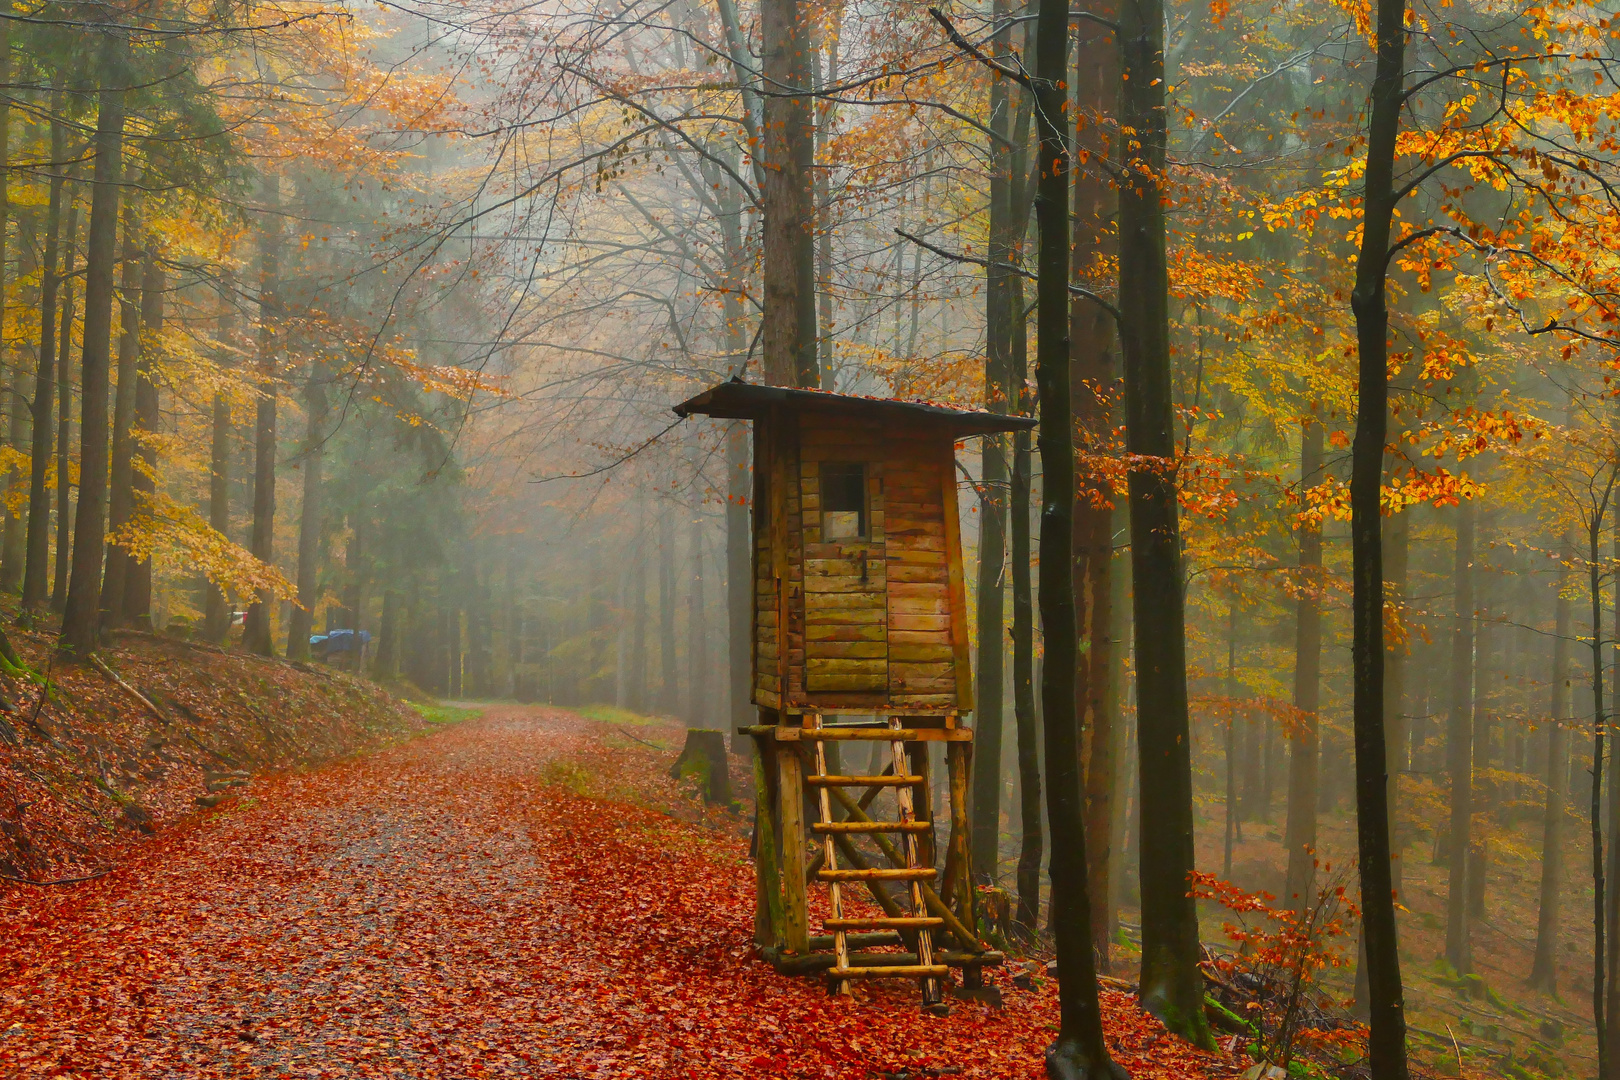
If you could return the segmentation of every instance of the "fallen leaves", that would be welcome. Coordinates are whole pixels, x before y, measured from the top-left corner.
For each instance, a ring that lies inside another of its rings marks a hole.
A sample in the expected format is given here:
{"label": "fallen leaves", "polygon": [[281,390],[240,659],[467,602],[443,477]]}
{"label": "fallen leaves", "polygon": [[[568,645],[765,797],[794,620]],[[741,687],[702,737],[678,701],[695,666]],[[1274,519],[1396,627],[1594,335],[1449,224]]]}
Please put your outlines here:
{"label": "fallen leaves", "polygon": [[[160,833],[107,878],[47,894],[37,890],[0,898],[11,946],[0,959],[0,1075],[234,1077],[704,1077],[1037,1076],[1057,1020],[1054,983],[1019,991],[1003,972],[1004,1010],[959,1001],[948,1018],[921,1015],[914,984],[860,986],[854,1000],[829,998],[816,980],[783,977],[752,955],[752,870],[734,817],[726,830],[546,782],[547,766],[570,760],[598,786],[644,801],[683,802],[682,790],[662,773],[673,753],[608,744],[591,723],[558,710],[499,706],[480,718],[356,761],[255,783],[254,805],[233,804]],[[1235,1075],[1233,1059],[1198,1052],[1145,1017],[1126,993],[1104,992],[1105,1018],[1114,1051],[1136,1079]]]}

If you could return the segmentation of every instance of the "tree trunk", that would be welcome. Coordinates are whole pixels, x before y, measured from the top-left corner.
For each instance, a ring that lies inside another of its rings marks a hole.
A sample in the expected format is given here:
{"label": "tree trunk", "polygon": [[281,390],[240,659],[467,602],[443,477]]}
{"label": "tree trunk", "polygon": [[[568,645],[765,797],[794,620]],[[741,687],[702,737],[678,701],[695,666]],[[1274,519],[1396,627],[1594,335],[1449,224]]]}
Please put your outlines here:
{"label": "tree trunk", "polygon": [[1602,796],[1606,719],[1604,709],[1602,647],[1602,593],[1603,575],[1598,553],[1604,512],[1599,508],[1588,524],[1587,551],[1588,587],[1591,610],[1591,686],[1593,709],[1593,761],[1589,811],[1593,888],[1593,1005],[1599,1080],[1605,1080],[1609,1073],[1605,1002],[1606,956],[1606,889],[1602,824]]}
{"label": "tree trunk", "polygon": [[64,271],[56,364],[58,409],[56,445],[56,496],[57,502],[56,545],[51,602],[51,610],[58,614],[64,612],[70,566],[69,553],[73,530],[71,508],[71,447],[73,399],[71,349],[75,312],[73,279],[78,218],[76,205],[70,201],[67,220],[68,245],[64,257]]}
{"label": "tree trunk", "polygon": [[1237,691],[1235,672],[1236,646],[1237,604],[1235,597],[1228,597],[1227,646],[1227,660],[1224,692],[1227,702],[1224,744],[1225,786],[1223,804],[1223,878],[1231,879],[1234,847],[1241,837],[1237,792],[1237,755],[1236,751],[1237,713],[1235,706]]}
{"label": "tree trunk", "polygon": [[1165,175],[1167,143],[1163,45],[1164,11],[1162,0],[1133,0],[1122,4],[1119,38],[1122,52],[1121,127],[1137,133],[1127,144],[1118,199],[1120,341],[1124,358],[1128,448],[1136,463],[1129,473],[1141,789],[1154,797],[1143,800],[1141,857],[1142,937],[1141,1002],[1171,1030],[1206,1049],[1214,1045],[1204,1013],[1197,912],[1187,884],[1195,859],[1184,618],[1168,312],[1165,212],[1159,178]]}
{"label": "tree trunk", "polygon": [[774,385],[818,387],[814,283],[813,122],[808,95],[812,52],[808,22],[797,0],[764,0],[760,7],[763,79],[771,91],[764,99],[763,157],[766,166],[760,195],[763,221],[763,322],[761,340],[766,381]]}
{"label": "tree trunk", "polygon": [[1125,1075],[1111,1060],[1103,1035],[1091,935],[1078,719],[1074,694],[1077,644],[1072,555],[1073,505],[1075,490],[1069,342],[1069,133],[1062,124],[1066,104],[1068,0],[1040,0],[1037,11],[1034,91],[1040,146],[1037,203],[1039,241],[1036,368],[1040,409],[1039,444],[1044,469],[1039,598],[1046,647],[1041,686],[1046,750],[1048,815],[1052,837],[1050,865],[1053,922],[1059,977],[1060,1031],[1045,1053],[1047,1073],[1054,1080]]}
{"label": "tree trunk", "polygon": [[80,476],[78,505],[74,525],[73,554],[60,646],[63,651],[82,660],[96,648],[98,637],[109,457],[108,409],[112,315],[124,124],[124,87],[128,41],[110,33],[103,48],[95,150],[94,180],[87,238],[84,331],[81,371]]}
{"label": "tree trunk", "polygon": [[310,638],[314,623],[314,610],[319,598],[319,579],[322,556],[323,509],[322,471],[328,414],[325,367],[316,361],[311,366],[304,386],[306,417],[305,443],[302,454],[302,498],[299,530],[297,576],[298,601],[289,618],[287,658],[307,661],[310,657]]}
{"label": "tree trunk", "polygon": [[[24,519],[8,506],[0,539],[0,590],[15,594],[20,588],[23,576],[25,553]],[[20,453],[23,449],[26,436],[24,383],[25,375],[20,365],[13,371],[6,407],[8,418],[7,445]],[[10,207],[7,185],[0,183],[0,297],[5,293],[4,269],[6,264]],[[9,175],[9,141],[11,114],[9,99],[0,102],[0,176]],[[9,83],[11,70],[10,26],[0,26],[0,81]],[[14,464],[8,471],[5,486],[8,492],[21,481],[21,470]]]}
{"label": "tree trunk", "polygon": [[690,589],[688,597],[687,626],[687,651],[689,696],[688,727],[711,727],[713,722],[709,712],[713,705],[708,685],[707,627],[703,567],[703,524],[702,509],[700,505],[693,509],[690,525],[688,558]]}
{"label": "tree trunk", "polygon": [[[1298,534],[1301,596],[1296,600],[1295,654],[1293,697],[1295,731],[1291,740],[1285,846],[1288,858],[1283,901],[1297,912],[1313,905],[1317,836],[1317,796],[1319,753],[1319,716],[1321,633],[1322,540],[1319,526],[1301,525]],[[1301,487],[1321,482],[1324,449],[1323,426],[1311,418],[1302,424],[1301,459]]]}
{"label": "tree trunk", "polygon": [[[43,258],[41,268],[40,317],[41,333],[31,408],[32,418],[29,504],[25,542],[26,556],[22,605],[25,612],[34,613],[46,604],[49,569],[50,538],[49,533],[50,498],[46,482],[51,453],[56,375],[56,315],[59,279],[58,268],[62,198],[65,176],[57,170],[50,179]],[[64,124],[53,120],[51,127],[51,153],[53,162],[61,162],[66,156]],[[52,100],[52,116],[62,115],[62,96],[59,91]]]}
{"label": "tree trunk", "polygon": [[[1571,604],[1563,592],[1564,581],[1561,576],[1556,583],[1555,621],[1549,709],[1540,886],[1536,947],[1528,984],[1556,997],[1560,895],[1563,882],[1563,834],[1568,768],[1568,734],[1563,725],[1570,713],[1569,668],[1569,645],[1572,619]],[[1567,543],[1562,558],[1566,564],[1573,559]]]}
{"label": "tree trunk", "polygon": [[1395,206],[1394,161],[1403,97],[1406,0],[1376,0],[1376,69],[1370,100],[1362,237],[1352,298],[1358,341],[1357,425],[1352,448],[1351,487],[1353,587],[1352,670],[1358,852],[1370,1022],[1369,1059],[1371,1075],[1379,1080],[1404,1080],[1407,1076],[1404,1011],[1392,881],[1384,707],[1384,588],[1381,493],[1388,422],[1388,315],[1386,283],[1391,226]]}
{"label": "tree trunk", "polygon": [[660,687],[659,710],[663,715],[674,716],[679,713],[679,680],[676,667],[676,642],[674,560],[673,506],[667,504],[659,510],[658,531],[659,563],[659,589]]}
{"label": "tree trunk", "polygon": [[[975,738],[971,800],[973,879],[977,885],[995,884],[999,859],[1004,691],[1004,581],[1008,476],[1004,436],[994,433],[981,439],[980,532],[977,584],[977,650]],[[986,356],[984,368],[984,397],[987,410],[1004,414],[1008,408],[1008,371],[1012,316],[1008,302],[1009,273],[1005,268],[1015,257],[1015,245],[1023,229],[1013,221],[1009,91],[1004,79],[989,83],[991,143],[988,260],[986,287]],[[993,41],[996,52],[1006,52],[1006,30]],[[997,0],[998,21],[1004,21],[1008,0]]]}
{"label": "tree trunk", "polygon": [[[230,466],[233,432],[230,404],[222,392],[216,392],[211,404],[210,473],[208,515],[210,526],[223,537],[228,537],[230,530]],[[210,582],[207,586],[204,626],[205,639],[214,643],[224,642],[230,630],[231,605],[222,587]],[[222,350],[219,360],[222,368],[233,366],[233,344],[235,336],[234,299],[227,290],[222,302],[217,331]]]}
{"label": "tree trunk", "polygon": [[642,498],[637,500],[636,548],[632,555],[630,612],[632,621],[628,665],[629,669],[628,696],[630,709],[639,713],[648,711],[648,694],[646,633],[647,613],[647,552],[646,501]]}
{"label": "tree trunk", "polygon": [[[1386,651],[1386,677],[1384,691],[1384,707],[1387,736],[1388,762],[1387,802],[1391,825],[1393,846],[1391,868],[1393,887],[1398,891],[1403,887],[1404,841],[1399,822],[1399,777],[1408,766],[1409,729],[1405,711],[1405,689],[1408,661],[1407,644],[1401,641]],[[1386,518],[1383,529],[1386,598],[1401,609],[1403,619],[1411,616],[1405,609],[1411,526],[1410,513],[1402,511]]]}
{"label": "tree trunk", "polygon": [[726,513],[726,595],[728,642],[728,696],[732,730],[731,745],[734,753],[750,753],[752,738],[735,735],[736,728],[754,723],[751,694],[753,580],[751,570],[751,537],[749,503],[752,485],[748,457],[748,427],[743,421],[731,421],[727,435],[727,453],[728,495]]}
{"label": "tree trunk", "polygon": [[[1094,948],[1106,971],[1114,919],[1111,901],[1115,857],[1111,843],[1111,818],[1117,775],[1113,619],[1113,490],[1101,471],[1086,466],[1089,456],[1112,454],[1111,411],[1117,388],[1114,358],[1115,328],[1111,315],[1089,299],[1071,296],[1069,314],[1073,409],[1083,475],[1075,503],[1074,547],[1076,603],[1087,644],[1076,686],[1077,705],[1085,727],[1085,825]],[[1087,148],[1091,160],[1076,172],[1073,187],[1072,261],[1075,277],[1087,276],[1111,251],[1109,223],[1116,214],[1115,186],[1095,162],[1109,159],[1111,127],[1106,121],[1119,92],[1119,51],[1109,32],[1097,24],[1081,23],[1074,70],[1076,143]],[[1115,14],[1113,3],[1088,9],[1109,18]]]}
{"label": "tree trunk", "polygon": [[[260,254],[258,366],[258,396],[256,404],[252,522],[249,551],[265,564],[274,565],[274,537],[276,462],[277,385],[279,316],[283,315],[279,282],[282,241],[279,177],[265,176],[260,181],[265,208],[261,217]],[[270,624],[273,597],[267,588],[259,589],[245,616],[243,644],[248,651],[267,656],[275,654]]]}
{"label": "tree trunk", "polygon": [[[136,368],[134,433],[132,439],[134,455],[140,461],[130,481],[134,494],[133,511],[139,511],[144,506],[150,513],[156,489],[158,454],[155,440],[161,426],[160,407],[153,354],[143,345]],[[129,557],[121,614],[124,622],[146,630],[152,629],[152,567],[150,559]],[[151,334],[161,333],[164,318],[165,276],[155,251],[149,248],[142,282],[141,326]]]}
{"label": "tree trunk", "polygon": [[1471,938],[1466,909],[1466,879],[1472,811],[1473,752],[1472,748],[1473,668],[1475,638],[1473,573],[1475,510],[1472,500],[1464,500],[1457,510],[1454,571],[1454,603],[1456,623],[1452,638],[1451,687],[1447,729],[1447,770],[1450,793],[1449,829],[1446,850],[1449,871],[1445,957],[1458,973],[1471,972]]}
{"label": "tree trunk", "polygon": [[[131,434],[134,421],[136,369],[141,339],[141,299],[139,290],[142,268],[139,218],[135,198],[124,202],[124,232],[119,293],[120,328],[114,407],[108,522],[109,536],[116,536],[129,521],[133,503],[132,473],[133,445]],[[122,625],[124,596],[130,559],[126,547],[110,540],[101,594],[102,626],[109,628]]]}

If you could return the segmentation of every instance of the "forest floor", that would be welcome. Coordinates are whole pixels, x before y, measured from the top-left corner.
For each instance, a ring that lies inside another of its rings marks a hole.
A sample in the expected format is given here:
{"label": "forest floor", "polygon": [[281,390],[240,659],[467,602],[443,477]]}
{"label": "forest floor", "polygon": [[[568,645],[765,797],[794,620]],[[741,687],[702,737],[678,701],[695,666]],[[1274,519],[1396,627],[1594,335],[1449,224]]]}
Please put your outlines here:
{"label": "forest floor", "polygon": [[[91,1077],[907,1077],[1036,1077],[1056,1024],[1055,982],[1039,978],[1025,991],[997,972],[1004,1008],[959,1001],[944,1019],[921,1015],[914,985],[861,986],[852,1000],[829,998],[816,980],[782,977],[752,955],[752,871],[747,859],[747,820],[736,810],[704,810],[688,784],[667,779],[681,729],[603,709],[588,717],[548,707],[499,705],[426,735],[319,768],[282,771],[119,852],[110,874],[81,884],[0,892],[0,922],[9,937],[0,958],[0,1075]],[[1139,1012],[1129,994],[1102,995],[1112,1049],[1134,1078],[1234,1077],[1248,1062],[1195,1051]]]}

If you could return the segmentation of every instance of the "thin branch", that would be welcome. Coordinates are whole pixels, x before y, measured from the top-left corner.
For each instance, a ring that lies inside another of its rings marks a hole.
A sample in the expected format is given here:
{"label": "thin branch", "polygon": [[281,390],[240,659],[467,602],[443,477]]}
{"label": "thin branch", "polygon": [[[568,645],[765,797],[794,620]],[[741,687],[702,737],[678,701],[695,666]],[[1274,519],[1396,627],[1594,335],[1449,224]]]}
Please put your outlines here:
{"label": "thin branch", "polygon": [[[1030,280],[1039,280],[1036,274],[1016,264],[996,262],[943,249],[899,228],[894,228],[896,234],[926,250],[950,261],[1008,272]],[[1116,306],[1105,298],[1079,285],[1070,283],[1066,286],[1070,294],[1081,297],[1103,308],[1117,321],[1122,317]]]}

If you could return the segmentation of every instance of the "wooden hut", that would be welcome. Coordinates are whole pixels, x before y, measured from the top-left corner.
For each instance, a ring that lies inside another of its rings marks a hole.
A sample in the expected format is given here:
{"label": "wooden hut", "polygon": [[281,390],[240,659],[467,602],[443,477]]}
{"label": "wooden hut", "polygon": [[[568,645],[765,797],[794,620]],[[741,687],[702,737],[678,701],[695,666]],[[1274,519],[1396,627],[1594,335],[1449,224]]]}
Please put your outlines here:
{"label": "wooden hut", "polygon": [[[831,989],[844,991],[852,978],[907,977],[921,980],[925,1008],[943,1008],[941,986],[950,966],[964,968],[964,982],[975,984],[980,967],[1001,960],[979,942],[974,919],[966,810],[972,731],[961,723],[974,705],[957,498],[956,443],[965,437],[1032,428],[1030,418],[731,381],[676,406],[675,413],[754,421],[752,692],[760,723],[741,730],[756,740],[757,942],[783,971],[826,972]],[[946,743],[949,835],[938,872],[928,742]],[[830,914],[818,935],[810,934],[807,882],[827,884]],[[846,886],[865,885],[883,915],[848,913]],[[874,802],[892,792],[891,819],[882,820]],[[850,768],[840,768],[840,747],[849,751]]]}

